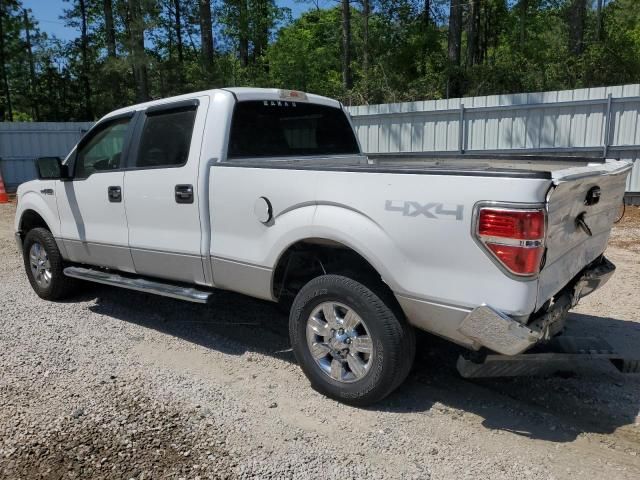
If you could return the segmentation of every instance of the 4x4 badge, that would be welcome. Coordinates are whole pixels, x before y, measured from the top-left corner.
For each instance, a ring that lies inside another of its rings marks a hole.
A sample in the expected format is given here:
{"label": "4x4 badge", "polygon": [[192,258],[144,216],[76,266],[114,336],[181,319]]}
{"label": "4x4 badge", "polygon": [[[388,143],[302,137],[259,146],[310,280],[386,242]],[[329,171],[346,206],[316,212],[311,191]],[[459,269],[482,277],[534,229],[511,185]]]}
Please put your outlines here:
{"label": "4x4 badge", "polygon": [[457,220],[462,220],[464,207],[463,205],[456,205],[453,209],[445,207],[443,203],[432,202],[424,204],[414,201],[404,201],[386,200],[385,209],[392,212],[401,212],[403,216],[414,217],[422,215],[428,218],[436,219],[442,216],[453,216]]}

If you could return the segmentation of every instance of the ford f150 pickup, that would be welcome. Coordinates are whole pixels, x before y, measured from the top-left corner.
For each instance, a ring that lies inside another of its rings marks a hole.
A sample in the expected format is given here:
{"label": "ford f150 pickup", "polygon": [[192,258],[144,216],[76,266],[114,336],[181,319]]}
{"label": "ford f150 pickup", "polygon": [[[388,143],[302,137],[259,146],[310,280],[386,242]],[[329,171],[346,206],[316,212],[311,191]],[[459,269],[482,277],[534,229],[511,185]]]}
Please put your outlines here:
{"label": "ford f150 pickup", "polygon": [[629,163],[611,160],[523,158],[434,159],[415,155],[368,156],[362,153],[345,108],[335,100],[296,91],[229,87],[136,105],[110,113],[96,123],[65,159],[45,158],[38,160],[39,179],[20,185],[14,230],[30,283],[40,298],[55,300],[73,292],[74,282],[81,279],[205,304],[216,288],[280,303],[290,309],[290,338],[295,357],[315,389],[338,400],[362,406],[382,399],[402,383],[411,368],[415,351],[414,328],[433,333],[474,351],[513,356],[549,340],[561,331],[568,309],[609,279],[615,268],[603,255],[624,192]]}

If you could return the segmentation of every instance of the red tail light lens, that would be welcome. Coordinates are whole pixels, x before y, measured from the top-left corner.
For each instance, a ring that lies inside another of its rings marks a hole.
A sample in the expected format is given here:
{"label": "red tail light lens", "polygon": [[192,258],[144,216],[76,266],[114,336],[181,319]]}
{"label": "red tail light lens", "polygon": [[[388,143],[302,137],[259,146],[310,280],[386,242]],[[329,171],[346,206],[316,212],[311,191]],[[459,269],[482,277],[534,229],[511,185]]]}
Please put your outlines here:
{"label": "red tail light lens", "polygon": [[531,248],[525,248],[491,243],[487,243],[487,246],[496,257],[512,272],[518,275],[531,275],[537,273],[541,262],[544,249],[543,247]]}
{"label": "red tail light lens", "polygon": [[476,236],[488,253],[512,274],[520,276],[531,276],[537,274],[539,271],[544,252],[545,222],[545,211],[541,209],[524,209],[483,207],[478,211],[476,230]]}
{"label": "red tail light lens", "polygon": [[505,210],[486,208],[482,208],[479,215],[478,234],[484,236],[491,236],[516,239],[529,240],[543,239],[545,225],[544,212],[540,210],[529,211]]}

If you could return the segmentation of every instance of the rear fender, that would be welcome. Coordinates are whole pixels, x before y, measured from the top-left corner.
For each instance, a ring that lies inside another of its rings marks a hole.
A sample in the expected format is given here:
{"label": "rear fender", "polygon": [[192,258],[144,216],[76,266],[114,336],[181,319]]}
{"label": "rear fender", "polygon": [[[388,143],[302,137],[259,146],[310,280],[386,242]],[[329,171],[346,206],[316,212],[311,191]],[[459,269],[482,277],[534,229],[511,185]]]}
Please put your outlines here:
{"label": "rear fender", "polygon": [[[404,290],[398,280],[408,263],[400,248],[375,221],[361,212],[341,205],[324,205],[320,204],[317,208],[313,223],[313,237],[335,241],[352,249],[364,258],[380,275],[385,283],[395,292],[400,292]],[[393,274],[385,265],[392,265],[397,269]]]}

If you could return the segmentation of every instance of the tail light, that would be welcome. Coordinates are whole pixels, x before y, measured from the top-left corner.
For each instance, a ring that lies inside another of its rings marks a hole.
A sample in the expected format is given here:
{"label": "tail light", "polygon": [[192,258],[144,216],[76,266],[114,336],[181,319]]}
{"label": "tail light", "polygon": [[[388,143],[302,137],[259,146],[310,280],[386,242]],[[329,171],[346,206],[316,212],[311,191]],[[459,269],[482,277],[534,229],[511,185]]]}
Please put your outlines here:
{"label": "tail light", "polygon": [[477,214],[476,228],[475,235],[488,254],[498,261],[509,273],[519,276],[533,276],[539,273],[540,267],[544,253],[544,245],[546,222],[545,210],[541,208],[525,209],[494,207],[480,207]]}

